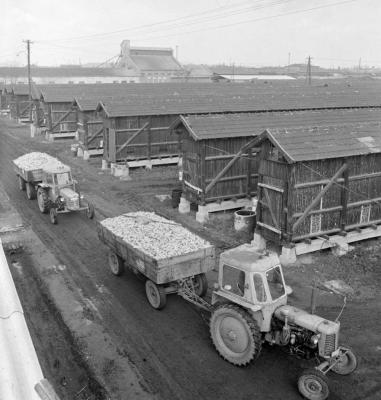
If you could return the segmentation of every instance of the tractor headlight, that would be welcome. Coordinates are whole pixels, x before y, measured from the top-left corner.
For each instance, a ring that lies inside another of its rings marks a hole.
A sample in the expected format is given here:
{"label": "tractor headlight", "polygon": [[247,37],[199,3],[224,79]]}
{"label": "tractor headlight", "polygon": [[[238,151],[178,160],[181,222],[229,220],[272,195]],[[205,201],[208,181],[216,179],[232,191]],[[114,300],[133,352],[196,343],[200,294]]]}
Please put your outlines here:
{"label": "tractor headlight", "polygon": [[312,335],[310,339],[310,344],[312,347],[316,347],[319,341],[320,337],[320,335],[318,334],[314,335]]}

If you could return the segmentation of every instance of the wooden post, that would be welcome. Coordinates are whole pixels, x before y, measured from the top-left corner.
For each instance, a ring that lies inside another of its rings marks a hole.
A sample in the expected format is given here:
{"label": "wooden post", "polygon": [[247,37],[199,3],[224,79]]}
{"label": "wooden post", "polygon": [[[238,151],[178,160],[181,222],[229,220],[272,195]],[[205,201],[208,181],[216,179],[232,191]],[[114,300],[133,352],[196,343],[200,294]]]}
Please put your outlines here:
{"label": "wooden post", "polygon": [[[340,228],[343,233],[344,233],[347,220],[347,208],[349,196],[349,169],[347,168],[343,173],[344,182],[343,183],[341,187],[341,203],[342,209],[340,215]],[[343,161],[346,163],[346,160]]]}
{"label": "wooden post", "polygon": [[[88,150],[88,141],[89,131],[88,133],[89,127],[88,122],[88,118],[82,111],[83,121],[83,144],[85,149]],[[78,122],[78,119],[77,120]]]}
{"label": "wooden post", "polygon": [[199,155],[200,153],[200,160],[199,158],[200,166],[200,173],[198,185],[203,191],[201,193],[201,204],[203,207],[206,203],[206,196],[205,192],[206,182],[206,145],[204,141],[199,141],[200,150]]}
{"label": "wooden post", "polygon": [[147,131],[147,159],[150,160],[151,160],[151,153],[152,153],[151,149],[152,137],[151,138],[152,133],[151,129],[152,121],[151,117],[149,117],[148,125],[146,124],[145,124]]}
{"label": "wooden post", "polygon": [[47,120],[48,124],[48,128],[49,132],[53,133],[52,130],[52,106],[50,103],[48,106]]}
{"label": "wooden post", "polygon": [[112,163],[116,163],[116,134],[115,129],[111,128],[107,131],[109,132],[108,136],[109,152],[109,161]]}
{"label": "wooden post", "polygon": [[247,187],[246,189],[247,193],[247,197],[250,198],[251,196],[251,174],[253,153],[252,149],[250,149],[248,150],[247,167]]}
{"label": "wooden post", "polygon": [[285,238],[288,243],[291,242],[293,233],[292,228],[292,217],[294,208],[293,199],[295,179],[296,165],[294,164],[288,167],[287,187],[285,187],[285,200],[286,208],[285,212],[286,212],[285,218],[286,226],[285,228],[286,232],[286,238]]}

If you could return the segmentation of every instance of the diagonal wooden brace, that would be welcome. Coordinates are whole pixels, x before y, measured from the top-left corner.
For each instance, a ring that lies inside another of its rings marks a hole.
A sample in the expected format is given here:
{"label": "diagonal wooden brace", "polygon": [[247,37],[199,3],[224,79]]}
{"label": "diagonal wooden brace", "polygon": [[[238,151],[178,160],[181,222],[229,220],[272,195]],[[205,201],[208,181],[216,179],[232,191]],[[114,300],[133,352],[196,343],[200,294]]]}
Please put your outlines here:
{"label": "diagonal wooden brace", "polygon": [[333,185],[340,176],[347,168],[348,167],[346,163],[344,163],[341,167],[334,175],[330,180],[328,184],[320,192],[313,200],[303,213],[293,225],[292,229],[294,232],[296,228],[302,223],[309,213],[318,203],[325,194]]}
{"label": "diagonal wooden brace", "polygon": [[116,154],[118,154],[130,144],[133,140],[149,126],[149,122],[145,123],[147,124],[144,124],[142,128],[141,128],[136,132],[120,147],[118,149],[116,152]]}

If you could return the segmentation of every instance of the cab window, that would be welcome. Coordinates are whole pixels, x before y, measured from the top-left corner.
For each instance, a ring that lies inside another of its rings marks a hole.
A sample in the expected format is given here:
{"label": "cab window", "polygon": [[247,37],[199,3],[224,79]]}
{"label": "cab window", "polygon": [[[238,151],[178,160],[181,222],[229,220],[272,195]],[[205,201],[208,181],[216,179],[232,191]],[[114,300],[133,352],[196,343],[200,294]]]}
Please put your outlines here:
{"label": "cab window", "polygon": [[224,289],[229,291],[240,296],[244,296],[245,278],[245,273],[242,271],[227,265],[223,265],[223,280],[222,285]]}
{"label": "cab window", "polygon": [[47,184],[53,184],[53,179],[51,174],[47,174],[46,179]]}
{"label": "cab window", "polygon": [[263,282],[262,275],[257,273],[256,272],[253,276],[255,292],[256,296],[258,302],[265,302],[267,301],[267,297],[265,289],[265,286]]}
{"label": "cab window", "polygon": [[285,288],[283,283],[281,271],[279,266],[273,268],[266,272],[266,277],[268,284],[269,290],[273,301],[277,299],[285,294]]}

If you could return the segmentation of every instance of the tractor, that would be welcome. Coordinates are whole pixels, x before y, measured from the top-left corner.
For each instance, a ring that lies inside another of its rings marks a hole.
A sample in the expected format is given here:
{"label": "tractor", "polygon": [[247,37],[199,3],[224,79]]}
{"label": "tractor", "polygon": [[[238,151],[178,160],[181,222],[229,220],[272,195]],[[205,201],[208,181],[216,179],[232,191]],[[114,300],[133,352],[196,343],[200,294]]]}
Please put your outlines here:
{"label": "tractor", "polygon": [[[307,359],[315,360],[317,365],[303,372],[298,379],[298,389],[303,396],[310,400],[325,400],[329,395],[329,388],[326,374],[331,371],[344,376],[356,370],[357,362],[354,353],[347,347],[339,345],[340,323],[338,319],[331,321],[288,304],[287,297],[293,291],[285,283],[281,266],[276,253],[260,252],[246,243],[238,247],[223,252],[220,257],[218,281],[212,294],[212,305],[210,323],[211,338],[218,353],[227,361],[237,366],[245,366],[256,360],[264,343],[281,346],[289,353]],[[334,291],[331,287],[326,290]]]}
{"label": "tractor", "polygon": [[91,220],[94,216],[94,206],[88,201],[86,205],[82,205],[83,196],[80,195],[78,184],[72,177],[70,167],[62,164],[47,164],[42,171],[42,181],[37,184],[37,199],[39,208],[42,213],[50,213],[50,220],[52,224],[57,224],[58,220],[57,215],[60,213],[66,213],[74,211],[86,211],[86,215]]}

